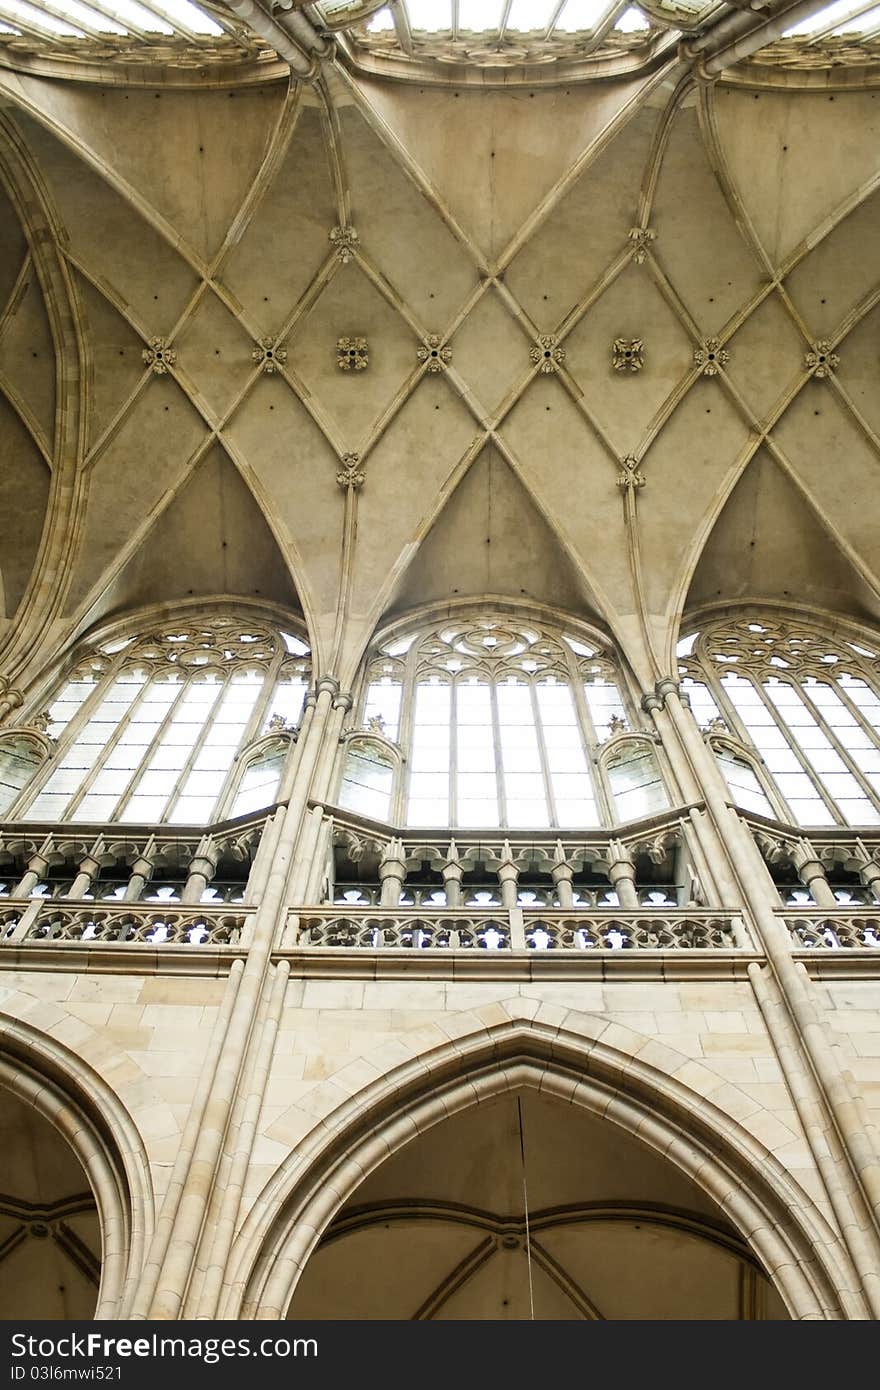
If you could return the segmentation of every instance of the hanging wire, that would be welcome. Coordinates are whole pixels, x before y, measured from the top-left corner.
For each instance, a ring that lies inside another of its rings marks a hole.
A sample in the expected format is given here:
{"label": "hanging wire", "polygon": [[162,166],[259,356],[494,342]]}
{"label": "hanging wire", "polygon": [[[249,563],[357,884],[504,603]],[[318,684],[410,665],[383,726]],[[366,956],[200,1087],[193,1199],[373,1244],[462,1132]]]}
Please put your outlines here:
{"label": "hanging wire", "polygon": [[527,1263],[530,1310],[531,1321],[535,1319],[531,1251],[528,1196],[523,1124],[521,1098],[517,1096],[517,1106],[520,1146],[525,1226],[525,1243]]}

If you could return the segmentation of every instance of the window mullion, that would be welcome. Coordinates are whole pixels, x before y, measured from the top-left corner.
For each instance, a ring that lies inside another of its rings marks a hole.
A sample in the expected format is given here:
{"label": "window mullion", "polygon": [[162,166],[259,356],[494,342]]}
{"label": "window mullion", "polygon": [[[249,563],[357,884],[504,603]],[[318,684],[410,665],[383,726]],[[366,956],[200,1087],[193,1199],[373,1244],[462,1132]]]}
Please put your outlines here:
{"label": "window mullion", "polygon": [[556,810],[555,798],[549,771],[549,764],[537,696],[536,681],[529,680],[528,685],[538,744],[548,812],[551,826],[555,828],[559,828],[559,820]]}
{"label": "window mullion", "polygon": [[[101,753],[91,769],[87,771],[78,788],[70,797],[60,820],[68,821],[91,789],[97,777],[106,765],[107,756],[118,744],[134,710],[138,708],[150,683],[149,671],[143,684],[107,741]],[[52,765],[57,769],[60,765],[61,759],[56,757]],[[85,720],[76,738],[78,738],[85,728],[89,720]],[[112,680],[105,689],[109,691],[112,687]],[[66,751],[70,751],[75,744],[75,740]]]}
{"label": "window mullion", "polygon": [[[753,750],[762,762],[763,758],[737,709],[732,696],[729,695],[721,677],[713,678],[717,676],[716,668],[710,668],[706,682],[707,687],[714,698],[722,717],[727,724],[733,736],[749,748]],[[755,682],[747,673],[745,677],[741,671],[736,674],[742,678],[749,679],[754,686]]]}
{"label": "window mullion", "polygon": [[450,682],[449,723],[449,747],[450,767],[448,805],[449,824],[458,827],[458,681],[454,677]]}
{"label": "window mullion", "polygon": [[496,680],[494,674],[489,677],[489,684],[491,707],[493,741],[495,757],[495,766],[497,801],[499,816],[499,824],[501,828],[506,828],[508,824],[506,793],[504,783],[505,766],[503,761],[496,684]]}
{"label": "window mullion", "polygon": [[[207,708],[203,718],[201,729],[186,760],[166,800],[165,807],[159,822],[167,822],[180,796],[182,787],[187,779],[202,748],[208,733],[214,721],[213,717],[223,700],[229,687],[229,677],[226,673],[219,683],[214,700]],[[190,689],[198,683],[195,678],[188,683]],[[218,804],[215,798],[214,807]]]}
{"label": "window mullion", "polygon": [[[219,813],[228,803],[230,812],[237,784],[248,766],[247,761],[242,768],[237,766],[239,754],[258,738],[266,720],[272,699],[283,674],[283,660],[276,664],[275,675],[271,674],[271,669],[256,667],[262,677],[262,686],[241,736],[214,803],[211,820],[219,820]],[[203,744],[208,732],[205,727],[200,742],[200,748]],[[224,687],[224,693],[231,681],[231,674]]]}
{"label": "window mullion", "polygon": [[[803,701],[834,749],[856,779],[863,790],[867,799],[873,804],[875,799],[875,794],[866,781],[855,762],[831,727],[824,718],[820,709],[809,697],[809,688],[800,683],[799,689]],[[817,772],[813,774],[822,779],[822,774]]]}
{"label": "window mullion", "polygon": [[[815,789],[837,823],[845,823],[834,801],[830,796],[810,763],[806,752],[802,749],[792,728],[775,707],[766,692],[763,681],[754,676],[750,681],[758,691],[765,708],[769,711],[776,725],[780,729],[801,765],[802,769],[812,782]],[[787,797],[782,796],[790,816],[794,819]],[[799,683],[792,687],[802,694],[802,688]],[[770,773],[775,784],[776,780],[774,774]],[[750,738],[750,743],[755,747],[754,740]],[[782,795],[777,783],[777,791]],[[763,761],[763,755],[757,750]]]}
{"label": "window mullion", "polygon": [[[113,813],[113,819],[119,819],[132,796],[141,777],[146,770],[190,683],[188,679],[180,682],[177,693],[169,706],[138,765],[130,777],[125,791],[118,800]],[[147,682],[143,691],[144,698],[150,686],[158,680],[158,676],[154,675]],[[178,668],[173,668],[175,672],[179,674]]]}
{"label": "window mullion", "polygon": [[[68,820],[90,790],[100,772],[105,768],[108,755],[118,746],[135,713],[143,703],[147,692],[152,682],[151,674],[147,668],[144,684],[129,706],[105,745],[100,757],[89,771],[75,794],[70,798],[62,819]],[[108,819],[115,820],[116,808]]]}
{"label": "window mullion", "polygon": [[613,804],[609,789],[605,785],[604,770],[600,768],[600,751],[601,747],[585,694],[583,673],[576,668],[571,683],[580,735],[585,751],[585,759],[594,799],[601,824],[608,826],[614,826]]}
{"label": "window mullion", "polygon": [[[832,687],[847,709],[857,721],[860,727],[867,733],[875,747],[880,749],[880,734],[869,721],[864,713],[849,696],[847,687],[835,680]],[[877,693],[873,684],[866,681],[865,683],[870,691],[875,694]]]}
{"label": "window mullion", "polygon": [[[57,746],[39,771],[36,778],[21,793],[17,803],[13,803],[5,819],[12,821],[23,815],[43,789],[47,781],[59,767],[60,763],[74,745],[91,717],[93,711],[105,697],[105,691],[110,689],[119,671],[111,666],[96,682],[93,690],[84,700],[60,736]],[[61,689],[73,682],[68,677]]]}
{"label": "window mullion", "polygon": [[410,781],[412,773],[412,761],[411,757],[414,723],[414,711],[416,694],[417,654],[421,647],[421,642],[416,640],[405,654],[405,667],[402,685],[399,731],[400,748],[407,751],[406,761],[401,763],[401,783],[402,789],[400,819],[402,823],[407,817],[410,795]]}

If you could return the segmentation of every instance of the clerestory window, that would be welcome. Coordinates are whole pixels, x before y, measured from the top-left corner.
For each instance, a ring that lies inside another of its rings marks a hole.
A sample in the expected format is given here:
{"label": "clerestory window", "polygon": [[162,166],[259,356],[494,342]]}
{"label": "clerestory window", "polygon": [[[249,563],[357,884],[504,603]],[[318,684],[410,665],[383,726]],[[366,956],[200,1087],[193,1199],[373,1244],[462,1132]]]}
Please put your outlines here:
{"label": "clerestory window", "polygon": [[360,713],[362,723],[349,734],[339,804],[363,815],[415,827],[526,828],[597,826],[644,815],[668,805],[650,739],[630,734],[631,721],[617,668],[599,644],[508,616],[457,617],[382,644],[368,663]]}
{"label": "clerestory window", "polygon": [[5,804],[8,819],[61,822],[204,824],[271,804],[280,774],[279,737],[262,740],[252,759],[248,751],[269,726],[287,731],[298,722],[309,680],[308,646],[297,636],[263,622],[223,617],[188,619],[177,625],[168,623],[144,634],[101,642],[79,652],[74,666],[49,702],[47,721],[41,718],[55,750],[23,790]]}
{"label": "clerestory window", "polygon": [[[880,648],[843,633],[831,634],[813,621],[793,621],[775,615],[755,614],[714,622],[679,643],[679,672],[695,718],[708,731],[735,801],[746,809],[792,821],[802,826],[880,824]],[[770,787],[764,788],[746,753],[769,775]]]}

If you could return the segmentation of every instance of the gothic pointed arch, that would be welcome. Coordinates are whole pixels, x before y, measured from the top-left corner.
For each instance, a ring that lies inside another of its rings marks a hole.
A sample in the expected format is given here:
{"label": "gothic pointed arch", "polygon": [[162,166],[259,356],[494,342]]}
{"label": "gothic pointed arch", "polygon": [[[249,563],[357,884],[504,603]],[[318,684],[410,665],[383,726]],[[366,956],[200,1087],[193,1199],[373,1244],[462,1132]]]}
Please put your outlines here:
{"label": "gothic pointed arch", "polygon": [[[0,1012],[0,1085],[55,1130],[80,1164],[97,1212],[101,1238],[95,1318],[118,1318],[127,1316],[154,1221],[154,1199],[148,1159],[140,1134],[121,1099],[85,1061],[61,1043],[22,1020]],[[72,1223],[53,1238],[69,1245],[72,1259],[89,1268],[88,1254]],[[50,1230],[55,1217],[51,1211],[47,1213]],[[63,1226],[63,1212],[56,1219]]]}
{"label": "gothic pointed arch", "polygon": [[536,1089],[603,1117],[666,1157],[716,1204],[750,1247],[760,1266],[772,1276],[793,1318],[845,1317],[840,1246],[820,1213],[781,1165],[755,1137],[675,1078],[601,1041],[602,1021],[569,1012],[564,1029],[537,1016],[524,1019],[513,999],[505,1022],[482,1028],[471,1015],[459,1015],[446,1026],[449,1041],[427,1048],[419,1038],[409,1045],[410,1056],[336,1108],[276,1171],[242,1228],[232,1254],[235,1264],[223,1315],[247,1318],[283,1318],[301,1274],[333,1216],[390,1154],[452,1115],[517,1087]]}

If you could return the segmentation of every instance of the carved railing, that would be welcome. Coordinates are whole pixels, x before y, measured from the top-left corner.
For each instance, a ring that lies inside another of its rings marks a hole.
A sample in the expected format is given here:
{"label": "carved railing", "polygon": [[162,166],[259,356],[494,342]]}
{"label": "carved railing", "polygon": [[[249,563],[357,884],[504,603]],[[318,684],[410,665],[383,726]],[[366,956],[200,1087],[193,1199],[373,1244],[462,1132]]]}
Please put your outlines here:
{"label": "carved railing", "polygon": [[800,912],[783,912],[779,914],[785,922],[795,947],[799,948],[836,950],[841,949],[880,949],[880,910],[872,910],[831,912],[823,914],[808,909]]}
{"label": "carved railing", "polygon": [[652,907],[682,909],[706,906],[695,867],[700,861],[699,847],[691,844],[690,807],[680,808],[621,827],[577,832],[562,830],[440,831],[390,827],[320,803],[310,805],[322,813],[322,838],[304,898],[308,902],[327,902],[355,911],[363,907],[491,910],[502,905],[561,910]]}
{"label": "carved railing", "polygon": [[0,901],[37,898],[87,900],[110,903],[123,901],[165,904],[179,902],[189,879],[197,874],[204,903],[235,905],[244,899],[249,869],[264,831],[269,811],[261,812],[207,828],[161,826],[152,828],[114,824],[99,826],[8,824],[0,826]]}
{"label": "carved railing", "polygon": [[11,911],[0,915],[0,925],[9,917],[19,918],[0,938],[6,942],[21,942],[25,944],[52,942],[135,944],[157,946],[221,946],[238,944],[248,921],[247,913],[195,907],[152,909],[144,905],[112,907],[88,905],[63,906],[51,901],[33,906],[28,914]]}
{"label": "carved railing", "polygon": [[750,946],[744,923],[735,914],[693,911],[639,913],[610,910],[605,912],[501,911],[472,914],[466,911],[372,910],[348,914],[331,908],[302,910],[289,917],[288,944],[303,947],[448,949],[523,950],[617,951],[632,949],[669,951],[727,949]]}

